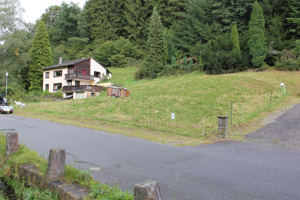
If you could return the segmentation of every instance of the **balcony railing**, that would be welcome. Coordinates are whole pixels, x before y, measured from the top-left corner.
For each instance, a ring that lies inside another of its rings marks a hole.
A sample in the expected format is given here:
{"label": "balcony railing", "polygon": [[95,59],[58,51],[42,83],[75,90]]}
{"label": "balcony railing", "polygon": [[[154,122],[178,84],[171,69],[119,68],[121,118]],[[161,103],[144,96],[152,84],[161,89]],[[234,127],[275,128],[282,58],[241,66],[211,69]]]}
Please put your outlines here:
{"label": "balcony railing", "polygon": [[86,85],[80,85],[78,86],[73,85],[69,86],[63,86],[63,92],[74,91],[97,91],[99,92],[104,90],[102,86],[98,86]]}
{"label": "balcony railing", "polygon": [[79,79],[90,80],[94,80],[94,77],[90,75],[86,74],[78,73],[75,73],[71,74],[65,74],[65,79]]}

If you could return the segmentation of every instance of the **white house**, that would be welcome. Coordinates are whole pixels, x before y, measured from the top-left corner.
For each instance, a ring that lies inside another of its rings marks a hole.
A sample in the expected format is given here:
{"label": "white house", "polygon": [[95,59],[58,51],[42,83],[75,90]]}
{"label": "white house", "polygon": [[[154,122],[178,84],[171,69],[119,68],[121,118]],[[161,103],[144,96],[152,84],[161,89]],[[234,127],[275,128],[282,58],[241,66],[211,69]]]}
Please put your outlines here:
{"label": "white house", "polygon": [[101,80],[100,79],[104,77],[111,78],[112,73],[99,62],[92,57],[90,58],[82,58],[82,59],[63,62],[61,58],[59,63],[48,67],[42,68],[43,74],[43,91],[47,90],[52,93],[61,89],[64,95],[64,98],[68,97],[72,97],[74,99],[86,98],[92,96],[96,96],[100,94],[102,87],[94,85]]}

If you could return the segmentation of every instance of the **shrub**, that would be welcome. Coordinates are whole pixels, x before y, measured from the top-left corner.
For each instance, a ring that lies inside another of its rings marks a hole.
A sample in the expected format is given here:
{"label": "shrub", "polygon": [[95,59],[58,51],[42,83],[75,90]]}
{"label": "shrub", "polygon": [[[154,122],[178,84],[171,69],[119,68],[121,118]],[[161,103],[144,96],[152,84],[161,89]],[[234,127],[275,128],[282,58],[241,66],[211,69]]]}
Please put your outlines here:
{"label": "shrub", "polygon": [[285,50],[281,52],[281,56],[280,60],[277,60],[275,66],[276,69],[286,71],[294,71],[299,70],[300,62],[300,57],[297,58],[297,54],[292,50]]}
{"label": "shrub", "polygon": [[61,90],[59,90],[55,92],[51,95],[54,97],[58,98],[59,99],[63,98],[63,92],[62,94]]}
{"label": "shrub", "polygon": [[270,67],[265,63],[256,71],[261,71],[261,72],[266,70]]}
{"label": "shrub", "polygon": [[40,94],[46,96],[48,96],[52,94],[47,90],[44,91]]}
{"label": "shrub", "polygon": [[144,78],[143,71],[142,67],[141,69],[140,67],[135,73],[134,78],[136,79],[134,80],[139,80]]}

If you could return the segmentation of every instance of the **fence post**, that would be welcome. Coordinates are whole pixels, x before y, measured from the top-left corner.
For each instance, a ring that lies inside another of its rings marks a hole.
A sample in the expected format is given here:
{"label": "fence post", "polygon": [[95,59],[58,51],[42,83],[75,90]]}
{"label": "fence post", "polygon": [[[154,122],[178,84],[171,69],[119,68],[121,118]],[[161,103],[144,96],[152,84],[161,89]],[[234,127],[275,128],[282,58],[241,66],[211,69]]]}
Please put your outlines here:
{"label": "fence post", "polygon": [[242,106],[242,123],[243,121],[243,104]]}
{"label": "fence post", "polygon": [[270,104],[271,106],[272,100],[272,92],[271,90],[270,102],[269,106]]}
{"label": "fence post", "polygon": [[231,100],[231,126],[232,124],[232,114],[233,106],[233,102]]}
{"label": "fence post", "polygon": [[154,181],[145,181],[147,182],[140,183],[135,185],[134,188],[134,200],[161,200],[160,188],[158,183]]}
{"label": "fence post", "polygon": [[203,130],[203,138],[205,135],[205,115],[204,117]]}
{"label": "fence post", "polygon": [[261,110],[261,97],[260,99],[260,112]]}
{"label": "fence post", "polygon": [[19,149],[18,138],[18,133],[16,132],[8,132],[6,136],[6,154],[9,155],[15,152]]}
{"label": "fence post", "polygon": [[48,164],[46,176],[46,179],[49,181],[62,179],[64,175],[65,168],[66,152],[64,149],[51,149],[50,152],[48,160]]}
{"label": "fence post", "polygon": [[149,109],[147,109],[147,113],[148,123],[148,127],[149,125]]}

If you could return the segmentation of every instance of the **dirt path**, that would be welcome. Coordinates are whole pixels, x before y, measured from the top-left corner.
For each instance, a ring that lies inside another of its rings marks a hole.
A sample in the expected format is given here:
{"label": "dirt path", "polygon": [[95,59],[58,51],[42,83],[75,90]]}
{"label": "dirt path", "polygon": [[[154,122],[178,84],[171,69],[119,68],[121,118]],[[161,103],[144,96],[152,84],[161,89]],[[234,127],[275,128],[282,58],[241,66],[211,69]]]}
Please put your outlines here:
{"label": "dirt path", "polygon": [[290,110],[284,111],[280,111],[262,121],[263,124],[267,124],[264,127],[254,132],[247,135],[246,137],[246,141],[272,144],[300,148],[300,104],[298,104],[293,106]]}

